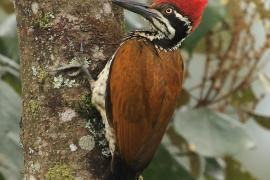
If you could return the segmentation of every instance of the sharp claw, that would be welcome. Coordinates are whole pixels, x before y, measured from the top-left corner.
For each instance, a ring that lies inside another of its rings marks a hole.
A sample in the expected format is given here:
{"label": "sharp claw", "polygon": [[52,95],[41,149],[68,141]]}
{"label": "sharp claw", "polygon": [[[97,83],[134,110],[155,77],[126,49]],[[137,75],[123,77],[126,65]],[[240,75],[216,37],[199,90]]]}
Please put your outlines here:
{"label": "sharp claw", "polygon": [[82,71],[80,68],[79,70],[78,70],[74,72],[68,73],[67,75],[71,77],[74,77],[79,75]]}

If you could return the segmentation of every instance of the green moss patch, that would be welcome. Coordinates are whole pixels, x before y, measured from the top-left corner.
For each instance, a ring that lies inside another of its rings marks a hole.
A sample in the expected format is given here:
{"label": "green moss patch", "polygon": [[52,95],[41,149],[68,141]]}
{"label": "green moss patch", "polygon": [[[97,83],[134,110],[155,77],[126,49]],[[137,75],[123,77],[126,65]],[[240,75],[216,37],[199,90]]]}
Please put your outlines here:
{"label": "green moss patch", "polygon": [[50,168],[46,175],[45,179],[48,180],[73,180],[76,178],[73,175],[74,173],[72,169],[67,165],[55,165],[54,167]]}

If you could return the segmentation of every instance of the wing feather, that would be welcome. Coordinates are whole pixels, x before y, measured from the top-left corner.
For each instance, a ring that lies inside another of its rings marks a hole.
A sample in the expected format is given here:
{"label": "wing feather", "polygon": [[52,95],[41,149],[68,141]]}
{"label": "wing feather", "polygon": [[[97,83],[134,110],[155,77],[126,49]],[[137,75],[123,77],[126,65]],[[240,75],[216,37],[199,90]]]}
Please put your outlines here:
{"label": "wing feather", "polygon": [[111,122],[116,134],[117,149],[119,153],[126,162],[133,165],[137,168],[144,168],[152,158],[156,149],[159,144],[174,110],[176,99],[180,91],[183,77],[182,60],[179,52],[175,53],[166,53],[162,52],[156,53],[153,46],[148,42],[133,40],[129,40],[120,47],[115,55],[111,68],[109,79],[109,85],[107,90],[109,95],[108,100],[110,104],[110,111],[107,112],[111,118]]}

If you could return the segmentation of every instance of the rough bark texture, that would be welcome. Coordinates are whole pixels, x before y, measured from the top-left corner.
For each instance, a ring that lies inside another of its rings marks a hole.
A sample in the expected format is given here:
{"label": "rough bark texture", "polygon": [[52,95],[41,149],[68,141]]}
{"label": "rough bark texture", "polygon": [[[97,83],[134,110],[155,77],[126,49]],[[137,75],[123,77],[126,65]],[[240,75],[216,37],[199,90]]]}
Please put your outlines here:
{"label": "rough bark texture", "polygon": [[100,117],[91,104],[90,99],[91,96],[87,82],[82,76],[74,79],[68,77],[68,76],[50,73],[50,70],[61,65],[71,63],[75,61],[80,62],[88,61],[92,73],[95,78],[117,47],[123,32],[122,15],[121,11],[112,6],[110,1],[104,0],[16,0],[17,19],[20,41],[21,63],[22,67],[23,99],[22,129],[21,138],[24,149],[24,159],[25,163],[23,172],[25,179],[44,179],[49,180],[76,179],[80,180],[87,179],[100,179],[102,176],[109,161],[109,157],[106,156],[108,151],[106,142],[104,140],[103,127],[100,121]]}

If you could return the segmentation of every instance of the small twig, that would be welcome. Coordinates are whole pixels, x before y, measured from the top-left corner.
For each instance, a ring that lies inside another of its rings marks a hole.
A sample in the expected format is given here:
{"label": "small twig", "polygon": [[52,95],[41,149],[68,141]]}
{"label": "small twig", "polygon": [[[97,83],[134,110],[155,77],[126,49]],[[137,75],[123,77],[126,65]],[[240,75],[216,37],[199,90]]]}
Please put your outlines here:
{"label": "small twig", "polygon": [[[254,81],[254,75],[258,68],[258,64],[261,58],[266,51],[270,46],[270,35],[267,33],[266,38],[265,45],[258,50],[257,51],[255,45],[256,43],[254,35],[251,32],[251,28],[253,24],[256,17],[257,11],[253,12],[248,20],[245,19],[246,15],[246,9],[241,10],[240,6],[238,7],[239,11],[234,11],[233,15],[237,21],[235,21],[229,29],[231,29],[231,39],[228,46],[224,53],[221,41],[217,41],[216,35],[208,36],[206,38],[208,41],[206,45],[207,50],[206,54],[207,58],[212,59],[207,63],[206,61],[205,71],[202,79],[202,83],[190,89],[192,90],[200,88],[200,97],[195,107],[206,106],[217,104],[217,108],[225,109],[225,107],[229,105],[228,103],[229,97],[237,91],[251,84],[252,81]],[[212,64],[216,66],[213,73],[208,77],[209,71],[208,65],[209,66],[213,65]],[[218,59],[219,61],[216,65],[213,59]],[[238,6],[238,1],[232,1]],[[206,85],[206,82],[210,81],[209,86]],[[206,87],[207,87],[206,93],[204,93]],[[242,74],[247,71],[245,75]]]}
{"label": "small twig", "polygon": [[210,50],[211,46],[210,48],[211,41],[210,36],[212,34],[207,33],[209,34],[206,37],[206,41],[205,46],[206,44],[206,52],[208,55],[207,54],[206,59],[204,71],[204,75],[203,75],[201,88],[199,101],[203,99],[203,96],[206,83],[208,74],[209,72],[210,58],[209,53],[210,55]]}

